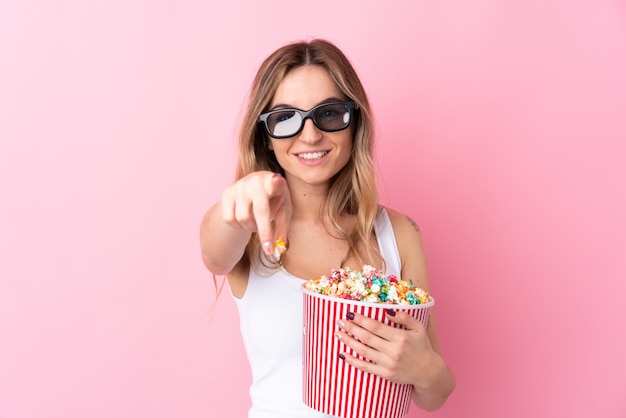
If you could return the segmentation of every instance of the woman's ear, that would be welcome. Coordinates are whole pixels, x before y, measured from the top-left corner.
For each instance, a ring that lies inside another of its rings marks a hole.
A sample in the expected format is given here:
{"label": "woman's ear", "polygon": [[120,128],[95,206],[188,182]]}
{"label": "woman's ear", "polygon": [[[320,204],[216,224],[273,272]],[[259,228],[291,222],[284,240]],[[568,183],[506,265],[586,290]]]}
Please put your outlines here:
{"label": "woman's ear", "polygon": [[273,144],[270,138],[268,138],[266,139],[267,143],[267,148],[272,151],[274,150],[273,145]]}

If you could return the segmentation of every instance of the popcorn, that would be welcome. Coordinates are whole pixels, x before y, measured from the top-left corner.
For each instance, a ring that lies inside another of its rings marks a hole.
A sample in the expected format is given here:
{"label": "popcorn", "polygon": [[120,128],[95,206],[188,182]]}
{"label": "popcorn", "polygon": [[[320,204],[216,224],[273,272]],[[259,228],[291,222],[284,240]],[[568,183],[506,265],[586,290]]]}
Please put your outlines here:
{"label": "popcorn", "polygon": [[409,305],[421,304],[430,302],[430,295],[422,289],[415,287],[411,281],[399,279],[393,275],[386,276],[380,271],[369,265],[364,265],[361,273],[350,268],[332,269],[329,275],[322,275],[305,283],[305,288],[309,291],[329,296],[372,303],[379,303]]}
{"label": "popcorn", "polygon": [[276,261],[280,260],[281,257],[283,253],[285,253],[287,249],[286,242],[282,236],[282,234],[274,243],[274,251],[273,255]]}

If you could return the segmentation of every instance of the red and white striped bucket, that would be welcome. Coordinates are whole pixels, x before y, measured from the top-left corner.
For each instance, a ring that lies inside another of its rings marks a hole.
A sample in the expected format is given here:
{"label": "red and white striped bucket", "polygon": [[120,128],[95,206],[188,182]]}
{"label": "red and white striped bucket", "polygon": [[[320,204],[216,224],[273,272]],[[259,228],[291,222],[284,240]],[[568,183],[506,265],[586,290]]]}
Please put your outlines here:
{"label": "red and white striped bucket", "polygon": [[391,326],[401,327],[387,320],[385,310],[391,308],[397,311],[406,311],[426,326],[429,315],[429,308],[435,305],[432,297],[430,303],[415,305],[400,305],[362,302],[327,296],[312,292],[303,287],[304,308],[303,323],[303,400],[306,405],[316,410],[329,415],[346,418],[400,418],[408,413],[411,400],[412,385],[398,384],[369,373],[364,372],[339,359],[338,354],[344,352],[361,357],[334,336],[338,328],[337,320],[346,318],[346,312],[354,312],[380,321]]}

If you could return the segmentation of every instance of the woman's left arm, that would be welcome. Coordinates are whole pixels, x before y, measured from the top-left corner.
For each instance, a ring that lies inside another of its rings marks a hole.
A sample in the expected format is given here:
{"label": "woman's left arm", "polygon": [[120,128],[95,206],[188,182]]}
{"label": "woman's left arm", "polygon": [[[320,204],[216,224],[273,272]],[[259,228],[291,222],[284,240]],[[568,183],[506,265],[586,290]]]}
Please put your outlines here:
{"label": "woman's left arm", "polygon": [[[425,410],[432,411],[441,407],[454,389],[456,381],[454,374],[443,358],[440,348],[434,314],[431,310],[426,328],[416,319],[406,313],[389,309],[386,316],[390,321],[403,325],[404,329],[391,327],[361,315],[354,314],[339,323],[341,330],[336,334],[345,344],[370,361],[365,361],[344,353],[345,361],[362,370],[401,384],[413,384],[412,398],[416,405]],[[414,285],[430,293],[424,254],[419,230],[412,220],[396,212],[387,209],[391,219],[402,262],[402,278],[411,280]]]}

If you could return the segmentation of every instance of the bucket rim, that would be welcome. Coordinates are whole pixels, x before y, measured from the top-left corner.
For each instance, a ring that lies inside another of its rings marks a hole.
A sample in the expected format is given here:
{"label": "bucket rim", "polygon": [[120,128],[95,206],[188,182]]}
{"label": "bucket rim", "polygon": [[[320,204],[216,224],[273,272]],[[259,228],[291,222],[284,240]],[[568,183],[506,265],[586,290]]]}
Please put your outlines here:
{"label": "bucket rim", "polygon": [[372,308],[376,308],[400,310],[413,310],[430,308],[435,305],[435,299],[429,294],[430,301],[428,303],[420,304],[404,304],[386,303],[368,302],[345,299],[338,297],[325,295],[305,289],[306,283],[302,283],[301,288],[303,293],[310,296],[321,299],[351,305],[368,307]]}

